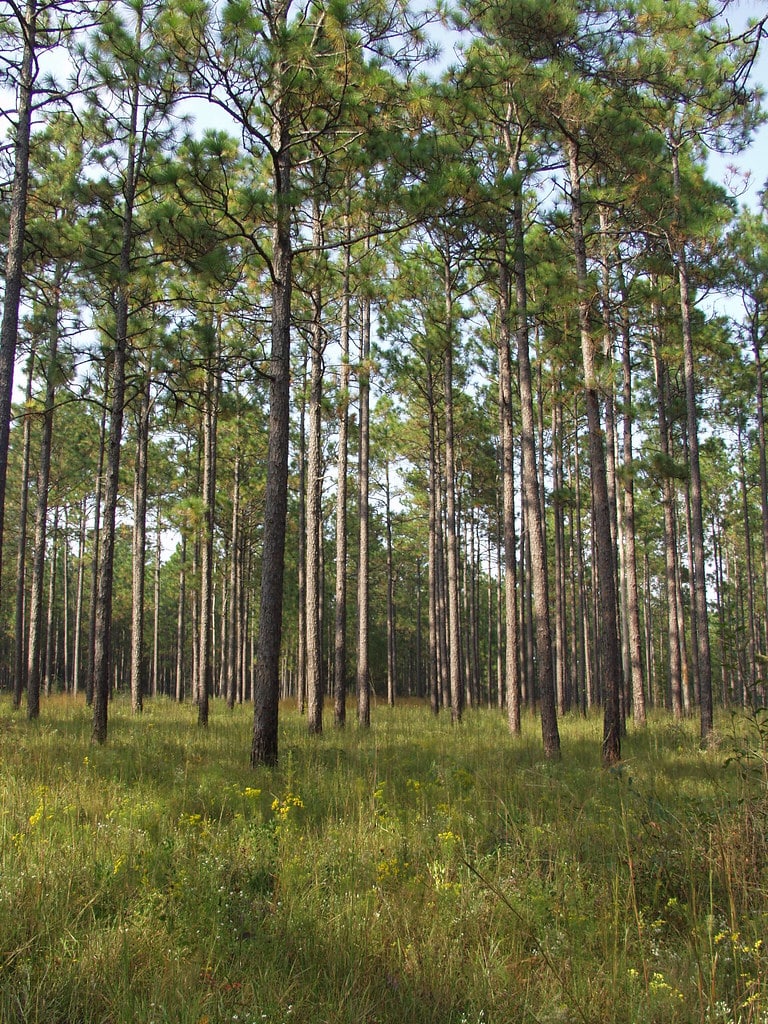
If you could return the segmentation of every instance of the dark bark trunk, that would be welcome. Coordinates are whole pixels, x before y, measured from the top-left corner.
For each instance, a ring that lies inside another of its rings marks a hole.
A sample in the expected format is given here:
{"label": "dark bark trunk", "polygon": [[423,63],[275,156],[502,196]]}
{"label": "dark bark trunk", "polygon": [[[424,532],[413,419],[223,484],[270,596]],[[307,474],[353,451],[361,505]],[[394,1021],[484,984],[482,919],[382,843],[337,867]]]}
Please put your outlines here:
{"label": "dark bark trunk", "polygon": [[[270,378],[270,400],[264,530],[258,635],[253,680],[254,724],[250,759],[252,766],[276,764],[278,757],[278,709],[280,686],[280,658],[283,621],[283,591],[287,505],[290,410],[290,343],[292,272],[291,207],[291,154],[287,112],[283,108],[283,99],[278,97],[273,108],[274,117],[272,143],[275,197],[275,224],[273,234]],[[282,67],[278,79],[286,72]]]}
{"label": "dark bark trunk", "polygon": [[34,87],[38,66],[35,54],[38,6],[36,0],[28,0],[21,27],[24,40],[18,87],[18,112],[14,145],[14,170],[10,201],[2,323],[0,327],[0,579],[2,575],[2,556],[4,529],[4,514],[14,368],[15,364],[23,275],[24,242],[29,178],[30,144]]}
{"label": "dark bark trunk", "polygon": [[370,354],[370,298],[363,298],[360,347],[359,393],[359,492],[358,497],[359,519],[358,603],[358,640],[356,681],[358,725],[363,728],[370,727],[369,640],[369,459],[370,452],[369,427]]}
{"label": "dark bark trunk", "polygon": [[567,144],[571,190],[571,212],[579,303],[579,324],[581,339],[585,402],[588,427],[590,462],[593,491],[593,519],[599,599],[603,678],[604,721],[603,742],[603,761],[607,766],[618,762],[621,756],[620,690],[621,686],[621,659],[619,643],[617,598],[604,434],[601,426],[595,346],[591,335],[585,238],[584,234],[578,147],[572,139]]}

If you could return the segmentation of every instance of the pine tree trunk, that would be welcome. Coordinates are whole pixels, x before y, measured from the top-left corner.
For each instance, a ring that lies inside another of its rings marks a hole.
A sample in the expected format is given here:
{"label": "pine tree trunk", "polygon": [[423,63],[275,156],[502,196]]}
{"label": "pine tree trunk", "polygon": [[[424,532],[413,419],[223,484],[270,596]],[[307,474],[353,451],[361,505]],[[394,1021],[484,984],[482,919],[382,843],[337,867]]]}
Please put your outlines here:
{"label": "pine tree trunk", "polygon": [[186,569],[187,539],[186,534],[182,531],[179,576],[179,586],[177,612],[176,655],[175,698],[179,703],[184,700],[185,682],[186,619]]}
{"label": "pine tree trunk", "polygon": [[[287,510],[290,409],[290,346],[292,274],[291,205],[291,160],[289,118],[285,97],[279,93],[288,70],[284,61],[277,69],[275,89],[278,93],[272,106],[272,160],[274,169],[275,221],[273,232],[269,426],[265,499],[264,535],[257,647],[253,678],[254,724],[250,759],[252,766],[276,764],[278,757],[278,710],[280,686],[280,658],[283,622],[283,591]],[[288,7],[275,15],[284,25]]]}
{"label": "pine tree trunk", "polygon": [[82,626],[85,576],[85,554],[87,535],[87,523],[86,519],[87,509],[86,497],[83,497],[80,507],[80,519],[78,549],[78,562],[76,586],[75,609],[73,636],[73,660],[72,687],[73,695],[77,696],[79,691],[82,668]]}
{"label": "pine tree trunk", "polygon": [[567,145],[571,194],[571,213],[579,304],[579,320],[584,378],[584,389],[588,428],[591,476],[593,488],[593,524],[596,547],[596,561],[599,596],[604,706],[603,761],[607,766],[618,762],[621,756],[621,723],[620,712],[621,660],[618,629],[618,607],[616,595],[616,579],[611,531],[611,518],[604,436],[600,416],[595,348],[590,329],[590,305],[581,195],[581,176],[577,143],[569,139]]}
{"label": "pine tree trunk", "polygon": [[370,727],[369,646],[369,515],[369,462],[370,450],[369,427],[370,357],[370,299],[366,296],[362,301],[362,314],[360,348],[359,394],[359,489],[358,499],[359,523],[358,590],[357,594],[358,616],[358,639],[356,680],[358,725],[363,728]]}
{"label": "pine tree trunk", "polygon": [[130,677],[131,705],[133,714],[141,713],[143,706],[144,684],[144,641],[146,558],[147,465],[149,434],[150,402],[150,378],[148,372],[140,394],[140,402],[136,418],[136,454],[134,472],[134,507],[132,559],[131,673]]}
{"label": "pine tree trunk", "polygon": [[58,351],[61,269],[57,266],[50,312],[50,343],[46,381],[46,394],[43,421],[37,487],[37,501],[29,618],[29,633],[27,679],[27,712],[30,719],[39,717],[41,676],[43,670],[42,625],[44,576],[46,549],[46,530],[48,511],[48,492],[49,488]]}
{"label": "pine tree trunk", "polygon": [[[322,504],[322,419],[324,334],[322,321],[323,299],[320,281],[314,280],[311,290],[312,320],[310,332],[310,378],[308,420],[306,519],[305,543],[306,563],[306,622],[307,678],[307,725],[310,733],[319,735],[322,731],[323,702],[323,650],[321,622],[322,589],[321,578]],[[320,254],[323,244],[323,233],[319,206],[316,199],[313,205],[313,249]]]}
{"label": "pine tree trunk", "polygon": [[[700,727],[702,742],[708,741],[713,728],[713,709],[712,678],[706,584],[702,490],[698,437],[698,420],[695,367],[691,321],[691,309],[687,263],[683,240],[673,246],[677,265],[683,341],[683,358],[689,455],[689,487],[691,507],[691,545],[694,573],[692,583],[697,645],[696,656],[700,711]],[[673,188],[676,202],[679,206],[681,192],[678,148],[674,141],[671,147],[672,156]]]}
{"label": "pine tree trunk", "polygon": [[346,722],[347,654],[347,574],[348,544],[347,540],[348,460],[350,353],[350,260],[349,225],[347,217],[344,222],[347,242],[344,247],[340,326],[341,363],[339,384],[336,522],[336,569],[335,592],[334,659],[334,719],[336,727],[343,728]]}
{"label": "pine tree trunk", "polygon": [[203,415],[203,473],[202,496],[204,509],[200,550],[200,594],[198,724],[207,728],[209,715],[209,699],[213,692],[214,660],[214,547],[217,440],[218,397],[219,387],[218,353],[219,333],[217,328],[216,333],[217,352],[209,356],[206,374]]}
{"label": "pine tree trunk", "polygon": [[26,619],[27,603],[26,588],[27,537],[29,494],[31,433],[32,416],[31,412],[32,394],[36,356],[36,347],[33,343],[29,356],[29,365],[23,426],[21,484],[19,511],[19,538],[17,552],[14,655],[14,690],[13,705],[15,709],[20,708],[27,677],[27,640]]}
{"label": "pine tree trunk", "polygon": [[393,541],[389,461],[385,456],[385,524],[386,546],[387,588],[387,702],[390,707],[395,706],[396,690],[396,652],[393,551]]}
{"label": "pine tree trunk", "polygon": [[[516,312],[516,337],[521,408],[521,444],[524,455],[523,491],[525,495],[536,633],[535,646],[538,675],[542,737],[545,756],[549,759],[558,759],[560,755],[560,741],[557,721],[547,559],[537,467],[532,371],[530,362],[525,249],[522,188],[515,190],[512,207]],[[518,175],[518,152],[509,145],[511,170]]]}
{"label": "pine tree trunk", "polygon": [[240,454],[236,451],[233,472],[231,537],[230,546],[230,578],[225,687],[227,706],[232,709],[237,699],[238,685],[238,665],[240,619],[240,546],[239,542],[240,526]]}
{"label": "pine tree trunk", "polygon": [[4,514],[12,397],[23,275],[26,216],[29,174],[30,146],[34,86],[39,67],[35,55],[38,0],[28,0],[23,17],[22,33],[24,41],[18,84],[18,112],[14,140],[14,168],[8,216],[8,228],[2,322],[0,326],[0,580],[2,576],[2,555],[4,531]]}
{"label": "pine tree trunk", "polygon": [[643,727],[646,723],[645,693],[642,666],[642,650],[640,624],[635,522],[634,483],[632,394],[632,377],[630,339],[630,326],[627,313],[627,297],[625,293],[622,316],[622,360],[623,382],[623,492],[624,574],[625,582],[627,639],[632,696],[633,719],[636,726]]}
{"label": "pine tree trunk", "polygon": [[444,275],[444,295],[446,322],[444,361],[445,460],[446,500],[446,548],[448,635],[448,658],[452,719],[455,723],[460,722],[463,713],[464,697],[462,681],[461,646],[461,628],[459,606],[459,583],[456,496],[456,476],[454,432],[453,385],[453,333],[452,290],[450,260],[449,256],[445,258]]}
{"label": "pine tree trunk", "polygon": [[505,253],[501,253],[499,264],[499,332],[498,347],[499,369],[499,404],[502,474],[504,552],[505,568],[505,669],[507,714],[509,729],[513,735],[521,734],[521,706],[520,659],[516,567],[516,551],[513,422],[513,384],[510,347],[509,275]]}

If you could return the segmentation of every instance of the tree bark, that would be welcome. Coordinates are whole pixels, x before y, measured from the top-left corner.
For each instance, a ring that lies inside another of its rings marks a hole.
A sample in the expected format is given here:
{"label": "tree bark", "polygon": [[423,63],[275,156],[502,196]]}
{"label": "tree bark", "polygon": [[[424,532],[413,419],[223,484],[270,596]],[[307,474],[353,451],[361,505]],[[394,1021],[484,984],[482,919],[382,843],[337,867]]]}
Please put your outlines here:
{"label": "tree bark", "polygon": [[136,454],[134,470],[134,509],[132,559],[131,675],[130,682],[132,713],[137,714],[142,712],[145,682],[144,675],[144,643],[146,556],[147,469],[150,408],[150,377],[148,371],[141,390],[136,419]]}
{"label": "tree bark", "polygon": [[43,596],[49,487],[58,353],[61,268],[57,266],[54,279],[52,300],[50,306],[50,343],[46,381],[46,391],[37,486],[37,501],[29,618],[29,633],[27,679],[27,713],[30,720],[39,717],[41,675],[43,668],[42,626]]}
{"label": "tree bark", "polygon": [[[253,680],[254,722],[250,760],[252,765],[276,765],[278,757],[278,709],[280,686],[280,655],[282,635],[283,591],[287,505],[290,411],[290,340],[292,283],[291,198],[291,159],[289,121],[283,97],[277,95],[273,107],[272,145],[273,179],[275,194],[275,222],[273,232],[269,423],[259,623]],[[283,63],[277,70],[278,89],[288,70]]]}
{"label": "tree bark", "polygon": [[[545,756],[551,760],[560,758],[560,740],[557,720],[547,560],[537,466],[532,374],[530,360],[522,186],[515,189],[512,206],[515,294],[516,306],[516,338],[521,409],[521,444],[524,457],[523,491],[526,499],[535,621],[535,642],[538,676],[542,737]],[[519,181],[518,151],[508,140],[510,168]]]}
{"label": "tree bark", "polygon": [[621,728],[620,711],[621,661],[618,627],[618,610],[604,435],[601,427],[595,348],[590,329],[590,307],[581,192],[581,175],[577,142],[569,138],[566,143],[571,189],[571,217],[576,268],[585,401],[587,415],[591,474],[593,489],[593,513],[600,614],[604,701],[603,760],[606,765],[614,764],[621,759]]}
{"label": "tree bark", "polygon": [[[689,461],[689,488],[691,507],[691,544],[694,570],[693,587],[693,604],[696,628],[697,660],[697,673],[700,707],[700,729],[702,742],[707,742],[713,729],[713,710],[712,677],[707,599],[702,498],[702,484],[699,453],[695,363],[691,322],[691,306],[687,263],[684,240],[680,236],[673,244],[673,255],[676,260],[680,297]],[[673,189],[679,217],[679,206],[681,193],[678,146],[673,140],[671,146],[672,159]]]}
{"label": "tree bark", "polygon": [[345,220],[346,241],[344,245],[340,327],[341,363],[339,384],[336,525],[336,569],[335,592],[334,655],[334,719],[336,727],[343,728],[346,722],[347,656],[347,572],[348,547],[347,538],[348,461],[350,354],[350,260],[349,223],[348,216]]}
{"label": "tree bark", "polygon": [[34,88],[38,67],[35,53],[38,5],[36,0],[28,0],[21,28],[24,39],[18,90],[18,113],[14,144],[14,169],[10,201],[2,323],[0,327],[0,580],[2,576],[2,557],[4,530],[4,513],[13,384],[23,277],[24,243],[29,176],[30,144]]}
{"label": "tree bark", "polygon": [[358,613],[358,640],[356,685],[358,725],[363,728],[370,727],[369,642],[369,515],[369,461],[370,451],[369,428],[370,356],[370,300],[367,296],[362,299],[362,315],[360,345],[359,402],[359,492],[358,496],[359,526],[358,589],[357,595]]}
{"label": "tree bark", "polygon": [[506,255],[502,251],[499,262],[499,329],[498,348],[499,370],[499,405],[502,475],[504,552],[505,564],[504,586],[505,590],[505,669],[507,714],[509,729],[514,736],[521,733],[521,697],[516,560],[515,497],[514,474],[513,382],[510,349],[510,314],[509,303],[510,283]]}

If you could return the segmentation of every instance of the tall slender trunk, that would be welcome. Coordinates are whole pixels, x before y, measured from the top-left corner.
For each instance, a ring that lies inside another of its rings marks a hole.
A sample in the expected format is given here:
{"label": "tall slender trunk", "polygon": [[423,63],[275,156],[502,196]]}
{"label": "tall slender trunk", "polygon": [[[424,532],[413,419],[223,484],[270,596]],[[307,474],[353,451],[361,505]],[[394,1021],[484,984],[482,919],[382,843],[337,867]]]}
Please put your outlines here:
{"label": "tall slender trunk", "polygon": [[27,657],[27,646],[26,613],[27,609],[26,586],[27,539],[31,436],[32,415],[30,411],[31,407],[36,356],[36,345],[33,344],[29,357],[29,369],[26,390],[26,397],[23,427],[21,485],[19,512],[19,536],[17,552],[14,658],[14,690],[13,705],[17,710],[21,705],[23,692],[26,687]]}
{"label": "tall slender trunk", "polygon": [[[278,93],[272,106],[272,152],[275,217],[273,234],[270,378],[270,399],[263,549],[257,649],[253,677],[254,723],[250,760],[252,765],[275,764],[278,758],[278,710],[280,686],[280,657],[283,622],[283,591],[287,510],[290,409],[290,341],[293,250],[291,235],[291,159],[289,118],[286,99],[281,93],[288,70],[285,60],[277,68],[275,89]],[[278,13],[283,26],[287,18],[287,4]]]}
{"label": "tall slender trunk", "polygon": [[[323,702],[323,649],[321,623],[322,589],[321,580],[322,500],[322,423],[324,332],[322,321],[323,297],[320,279],[316,277],[311,287],[312,321],[310,331],[310,373],[308,423],[306,506],[305,552],[306,560],[306,613],[307,725],[310,733],[318,734],[322,732]],[[313,205],[313,246],[316,253],[321,254],[323,243],[323,228],[319,204],[315,198]]]}
{"label": "tall slender trunk", "polygon": [[428,618],[428,673],[431,708],[434,714],[438,714],[441,706],[441,692],[439,671],[440,651],[438,617],[439,613],[438,586],[438,550],[439,518],[437,513],[439,488],[437,464],[437,445],[434,400],[434,388],[430,364],[427,357],[427,397],[429,406],[428,445],[428,588],[429,597]]}
{"label": "tall slender trunk", "polygon": [[640,624],[635,521],[633,441],[631,338],[627,304],[626,288],[621,270],[623,296],[621,330],[622,339],[623,407],[623,556],[626,602],[626,626],[634,724],[641,727],[646,724],[645,692],[642,665],[642,650]]}
{"label": "tall slender trunk", "polygon": [[[115,334],[112,355],[112,396],[106,458],[106,476],[104,488],[103,522],[95,598],[93,670],[93,716],[92,741],[98,743],[106,742],[112,637],[113,572],[120,462],[125,396],[131,278],[133,270],[134,216],[137,187],[139,142],[137,134],[140,100],[140,86],[137,80],[132,87],[130,122],[127,135],[127,158],[123,199],[124,203],[117,283],[114,302]],[[136,39],[140,40],[143,25],[139,16],[136,27]]]}
{"label": "tall slender trunk", "polygon": [[48,511],[48,500],[58,355],[61,267],[57,265],[52,289],[53,293],[50,308],[51,319],[46,388],[37,488],[37,501],[31,594],[30,599],[27,680],[27,712],[30,719],[38,718],[40,709],[40,689],[43,660],[42,638],[43,588],[46,548],[46,530]]}
{"label": "tall slender trunk", "polygon": [[87,534],[87,499],[83,497],[80,508],[80,523],[79,530],[75,610],[73,636],[73,656],[72,691],[74,696],[78,695],[82,668],[82,657],[81,653],[82,641],[82,625],[85,575],[85,554]]}
{"label": "tall slender trunk", "polygon": [[209,708],[209,698],[213,693],[214,660],[214,548],[216,477],[217,417],[219,382],[219,332],[217,327],[216,334],[217,351],[209,356],[206,374],[203,415],[203,479],[202,488],[203,512],[202,534],[200,548],[200,595],[198,724],[203,727],[208,726]]}
{"label": "tall slender trunk", "polygon": [[499,405],[502,475],[504,552],[505,566],[505,665],[507,713],[509,729],[513,735],[521,734],[521,694],[516,565],[516,540],[514,499],[513,384],[510,349],[510,284],[506,253],[502,251],[499,262],[499,330],[498,347],[499,369]]}
{"label": "tall slender trunk", "polygon": [[360,345],[359,397],[359,492],[358,496],[359,524],[358,589],[357,597],[358,623],[357,672],[356,676],[358,725],[364,728],[370,727],[369,642],[369,515],[369,467],[370,445],[369,431],[370,371],[370,323],[371,304],[367,296],[362,299]]}
{"label": "tall slender trunk", "polygon": [[[706,575],[701,472],[699,455],[698,432],[697,390],[691,321],[691,305],[687,264],[684,241],[679,240],[673,246],[677,267],[681,313],[688,445],[689,449],[689,488],[691,508],[691,544],[694,570],[693,587],[693,606],[696,625],[697,673],[700,707],[700,729],[702,741],[707,742],[713,728],[713,709],[712,676],[706,585]],[[681,192],[678,144],[672,139],[671,149],[672,161],[673,189],[677,211],[678,227]]]}
{"label": "tall slender trunk", "polygon": [[340,371],[338,409],[337,499],[336,504],[336,568],[335,591],[334,659],[334,720],[337,727],[343,727],[346,722],[347,659],[347,569],[348,547],[347,537],[348,463],[350,352],[350,262],[349,222],[348,215],[345,219],[345,233],[346,241],[343,252],[342,288],[340,322],[341,365]]}
{"label": "tall slender trunk", "polygon": [[[761,353],[761,325],[758,317],[754,314],[751,325],[751,338],[754,355],[757,385],[756,392],[756,404],[758,435],[758,447],[760,494],[762,554],[762,570],[761,585],[765,615],[764,631],[768,631],[768,459],[766,455],[765,390],[765,375]],[[763,635],[762,642],[763,649],[768,648],[768,636]]]}
{"label": "tall slender trunk", "polygon": [[187,539],[186,534],[182,531],[179,574],[179,586],[177,612],[176,655],[175,698],[178,702],[184,701],[185,680],[186,621],[186,571]]}
{"label": "tall slender trunk", "polygon": [[[666,464],[663,468],[662,490],[664,519],[665,553],[665,581],[667,612],[667,630],[670,694],[673,716],[678,719],[682,718],[682,672],[677,600],[677,545],[674,506],[674,495],[672,479],[669,469],[671,462],[671,451],[667,413],[666,367],[660,355],[656,337],[652,334],[652,340],[656,385],[660,449]],[[654,319],[658,320],[658,311],[654,305],[655,314]]]}
{"label": "tall slender trunk", "polygon": [[[538,674],[542,737],[545,756],[549,759],[558,759],[560,755],[560,741],[557,721],[552,638],[550,615],[548,570],[537,466],[532,372],[530,361],[525,248],[522,187],[515,189],[512,206],[516,316],[516,337],[521,408],[521,444],[524,455],[523,490],[525,494],[532,583],[536,625],[535,644]],[[519,181],[519,149],[509,145],[510,167]]]}
{"label": "tall slender trunk", "polygon": [[55,610],[55,600],[57,581],[59,526],[59,517],[60,511],[57,505],[54,511],[54,516],[51,534],[51,552],[49,562],[48,593],[45,639],[42,655],[43,662],[42,673],[46,697],[50,695],[52,689],[54,676],[57,671],[57,662],[58,633],[56,629]]}
{"label": "tall slender trunk", "polygon": [[234,460],[232,492],[232,509],[230,555],[230,577],[226,667],[226,698],[228,707],[232,709],[237,699],[240,640],[240,583],[241,579],[240,566],[240,454],[236,451]]}
{"label": "tall slender trunk", "polygon": [[444,271],[444,296],[446,323],[444,362],[445,460],[446,500],[446,551],[448,630],[448,655],[452,721],[459,722],[463,714],[464,698],[462,681],[461,644],[456,497],[456,467],[454,433],[453,372],[453,315],[452,278],[449,253],[445,256]]}
{"label": "tall slender trunk", "polygon": [[396,646],[395,623],[394,580],[392,522],[389,460],[385,456],[385,524],[386,546],[387,586],[387,706],[394,707],[396,694]]}
{"label": "tall slender trunk", "polygon": [[14,142],[14,169],[10,201],[2,321],[0,328],[0,579],[2,575],[2,556],[4,529],[4,514],[14,368],[15,363],[23,277],[26,216],[29,177],[30,145],[34,89],[38,68],[35,52],[38,4],[36,0],[28,0],[21,25],[23,44],[17,97],[18,113]]}
{"label": "tall slender trunk", "polygon": [[134,471],[134,509],[132,557],[131,667],[130,672],[131,707],[134,714],[142,713],[145,682],[144,660],[145,583],[146,579],[146,531],[148,456],[151,378],[148,371],[141,390],[139,406],[136,417],[136,453]]}
{"label": "tall slender trunk", "polygon": [[161,503],[160,497],[158,494],[156,518],[155,553],[153,591],[152,665],[151,682],[151,696],[156,697],[160,689],[159,671],[160,659],[160,610],[161,588],[162,548],[162,534]]}
{"label": "tall slender trunk", "polygon": [[603,762],[609,766],[621,758],[621,726],[620,711],[621,659],[618,630],[618,610],[605,447],[605,440],[601,423],[595,348],[590,329],[590,303],[581,193],[581,175],[578,146],[574,140],[568,138],[567,147],[571,193],[571,213],[576,269],[585,401],[587,415],[591,474],[593,489],[593,517],[600,610],[604,705]]}

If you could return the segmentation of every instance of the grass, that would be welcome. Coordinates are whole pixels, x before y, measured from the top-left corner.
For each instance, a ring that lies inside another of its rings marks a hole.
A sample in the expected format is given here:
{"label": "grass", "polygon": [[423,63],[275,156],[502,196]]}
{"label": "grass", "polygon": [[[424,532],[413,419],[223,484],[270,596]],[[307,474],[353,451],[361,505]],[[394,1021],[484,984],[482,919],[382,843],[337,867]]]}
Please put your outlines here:
{"label": "grass", "polygon": [[154,700],[137,719],[120,699],[111,704],[109,741],[102,748],[90,745],[90,714],[83,705],[58,696],[44,703],[41,720],[29,724],[0,699],[0,1022],[42,1024],[488,1024],[767,1024],[768,1014],[768,793],[762,773],[760,720],[722,719],[719,745],[700,750],[695,725],[661,718],[626,738],[621,768],[607,772],[599,766],[601,722],[571,717],[561,722],[563,761],[543,762],[536,721],[526,720],[522,739],[513,742],[495,712],[470,712],[458,730],[417,704],[377,709],[369,734],[350,728],[310,738],[294,709],[282,709],[280,768],[249,770],[251,712],[212,704],[208,731],[198,730],[194,709]]}

